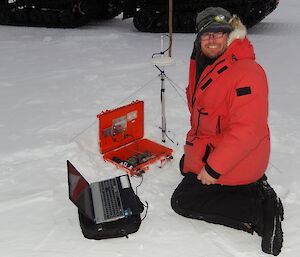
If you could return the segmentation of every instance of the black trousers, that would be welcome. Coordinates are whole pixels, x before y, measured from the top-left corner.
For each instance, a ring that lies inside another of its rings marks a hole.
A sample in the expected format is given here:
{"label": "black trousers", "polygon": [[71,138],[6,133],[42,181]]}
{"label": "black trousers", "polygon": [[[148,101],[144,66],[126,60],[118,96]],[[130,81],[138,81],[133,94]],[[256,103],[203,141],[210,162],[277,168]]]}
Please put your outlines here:
{"label": "black trousers", "polygon": [[263,197],[261,189],[261,180],[252,184],[237,186],[225,186],[216,184],[212,185],[204,185],[197,179],[197,175],[191,173],[187,173],[172,195],[171,202],[171,206],[175,212],[183,216],[190,218],[198,219],[217,224],[219,224],[253,233],[255,230],[260,236],[262,232],[263,216],[263,209],[262,207]]}

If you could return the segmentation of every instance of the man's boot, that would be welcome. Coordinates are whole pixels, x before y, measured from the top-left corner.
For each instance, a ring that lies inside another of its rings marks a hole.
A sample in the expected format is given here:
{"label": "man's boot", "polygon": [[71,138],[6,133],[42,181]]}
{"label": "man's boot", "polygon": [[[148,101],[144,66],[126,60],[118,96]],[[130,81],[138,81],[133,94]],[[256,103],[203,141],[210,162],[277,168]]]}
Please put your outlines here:
{"label": "man's boot", "polygon": [[275,192],[271,186],[270,186],[266,180],[262,180],[262,191],[264,196],[263,209],[263,222],[262,245],[262,251],[269,254],[276,256],[281,252],[283,241],[283,233],[281,223],[284,217],[284,212],[283,207],[281,201],[277,196]]}

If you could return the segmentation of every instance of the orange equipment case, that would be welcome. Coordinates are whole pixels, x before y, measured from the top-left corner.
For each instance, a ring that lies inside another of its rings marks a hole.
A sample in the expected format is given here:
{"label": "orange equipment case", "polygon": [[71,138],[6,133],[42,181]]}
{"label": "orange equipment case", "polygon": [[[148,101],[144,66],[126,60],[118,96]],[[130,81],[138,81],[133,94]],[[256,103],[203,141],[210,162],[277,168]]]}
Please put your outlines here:
{"label": "orange equipment case", "polygon": [[115,165],[124,169],[131,175],[140,175],[148,169],[148,165],[159,160],[162,162],[173,158],[172,153],[173,150],[164,146],[144,138],[144,102],[137,100],[128,105],[111,110],[104,111],[97,115],[99,122],[99,145],[100,151],[103,156],[104,160],[114,163]]}

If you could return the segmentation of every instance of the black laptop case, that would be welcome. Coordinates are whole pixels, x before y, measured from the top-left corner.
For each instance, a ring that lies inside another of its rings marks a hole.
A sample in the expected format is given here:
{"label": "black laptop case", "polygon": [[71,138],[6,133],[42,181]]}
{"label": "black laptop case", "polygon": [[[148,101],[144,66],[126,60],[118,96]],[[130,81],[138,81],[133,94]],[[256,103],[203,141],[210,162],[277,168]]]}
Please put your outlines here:
{"label": "black laptop case", "polygon": [[[79,219],[81,229],[84,237],[88,239],[93,239],[98,240],[111,238],[124,237],[128,237],[128,233],[129,234],[137,232],[140,226],[141,222],[141,218],[140,214],[133,215],[113,221],[109,222],[105,222],[100,224],[97,224],[89,218],[87,217],[78,209]],[[138,196],[136,196],[138,204],[140,208],[140,213],[142,213],[144,208],[143,205]]]}

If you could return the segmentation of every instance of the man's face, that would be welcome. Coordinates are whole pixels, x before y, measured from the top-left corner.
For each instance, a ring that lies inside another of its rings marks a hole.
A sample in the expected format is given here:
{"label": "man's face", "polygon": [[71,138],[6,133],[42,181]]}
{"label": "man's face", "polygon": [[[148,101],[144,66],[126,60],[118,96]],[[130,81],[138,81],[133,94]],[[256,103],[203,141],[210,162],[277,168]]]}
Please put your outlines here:
{"label": "man's face", "polygon": [[200,36],[201,44],[201,50],[204,55],[210,58],[214,58],[218,57],[224,53],[226,51],[227,47],[228,33],[206,33]]}

